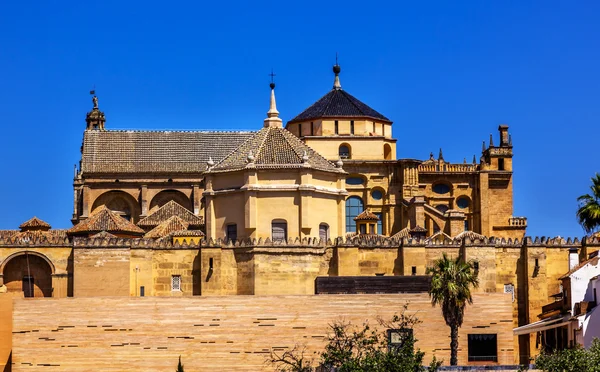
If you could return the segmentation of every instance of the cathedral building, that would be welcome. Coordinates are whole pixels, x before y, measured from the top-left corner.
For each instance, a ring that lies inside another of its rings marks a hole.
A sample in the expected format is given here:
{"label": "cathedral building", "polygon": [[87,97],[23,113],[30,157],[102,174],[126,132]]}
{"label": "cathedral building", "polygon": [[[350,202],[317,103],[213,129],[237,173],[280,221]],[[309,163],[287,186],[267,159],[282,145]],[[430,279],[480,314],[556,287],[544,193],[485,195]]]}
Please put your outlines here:
{"label": "cathedral building", "polygon": [[[420,277],[444,253],[473,261],[479,274],[480,286],[475,291],[482,294],[507,294],[512,300],[512,326],[519,327],[535,320],[550,296],[559,292],[558,278],[569,270],[569,254],[577,253],[581,260],[600,248],[599,239],[525,239],[527,218],[513,216],[513,146],[507,125],[498,126],[498,135],[483,143],[481,155],[469,162],[452,163],[445,160],[441,151],[425,160],[397,158],[397,141],[392,134],[393,121],[341,88],[340,66],[335,65],[333,88],[284,126],[276,106],[275,84],[271,83],[268,116],[252,131],[165,131],[111,130],[95,96],[86,120],[80,162],[74,177],[73,228],[59,231],[35,217],[19,226],[19,230],[0,230],[0,291],[19,293],[26,297],[51,297],[150,296],[175,297],[239,295],[314,295],[321,278],[356,277]],[[507,351],[515,362],[525,360],[538,347],[534,335],[509,336]]]}

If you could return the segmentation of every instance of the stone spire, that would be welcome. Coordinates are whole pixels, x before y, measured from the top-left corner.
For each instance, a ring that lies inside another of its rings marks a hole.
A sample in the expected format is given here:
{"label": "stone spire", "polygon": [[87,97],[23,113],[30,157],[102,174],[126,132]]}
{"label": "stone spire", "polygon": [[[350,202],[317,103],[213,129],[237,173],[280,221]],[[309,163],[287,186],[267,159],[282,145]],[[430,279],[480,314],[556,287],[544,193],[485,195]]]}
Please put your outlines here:
{"label": "stone spire", "polygon": [[[282,120],[279,116],[279,113],[276,107],[276,102],[274,90],[276,84],[272,81],[270,84],[271,91],[270,102],[270,108],[267,113],[267,117],[264,121],[264,127],[282,128]],[[275,76],[271,72],[271,77]]]}
{"label": "stone spire", "polygon": [[337,55],[336,57],[336,63],[333,67],[333,71],[335,75],[334,83],[333,88],[335,90],[341,90],[341,85],[339,77],[339,73],[341,72],[341,68],[337,62]]}

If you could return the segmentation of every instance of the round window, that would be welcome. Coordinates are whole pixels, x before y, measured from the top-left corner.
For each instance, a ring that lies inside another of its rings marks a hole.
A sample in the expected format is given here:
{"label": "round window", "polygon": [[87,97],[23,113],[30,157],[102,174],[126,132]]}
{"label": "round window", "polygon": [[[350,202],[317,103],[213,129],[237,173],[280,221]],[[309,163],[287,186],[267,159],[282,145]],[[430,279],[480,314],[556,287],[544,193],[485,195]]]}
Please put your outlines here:
{"label": "round window", "polygon": [[351,185],[362,185],[364,182],[362,178],[358,177],[348,177],[346,180],[346,184]]}
{"label": "round window", "polygon": [[469,199],[465,197],[461,197],[456,200],[456,204],[459,208],[464,209],[469,207]]}
{"label": "round window", "polygon": [[438,183],[433,186],[433,191],[438,194],[445,194],[450,192],[450,186],[449,186],[446,184],[442,183]]}
{"label": "round window", "polygon": [[375,200],[381,200],[383,197],[383,193],[379,190],[373,190],[371,194],[372,198]]}

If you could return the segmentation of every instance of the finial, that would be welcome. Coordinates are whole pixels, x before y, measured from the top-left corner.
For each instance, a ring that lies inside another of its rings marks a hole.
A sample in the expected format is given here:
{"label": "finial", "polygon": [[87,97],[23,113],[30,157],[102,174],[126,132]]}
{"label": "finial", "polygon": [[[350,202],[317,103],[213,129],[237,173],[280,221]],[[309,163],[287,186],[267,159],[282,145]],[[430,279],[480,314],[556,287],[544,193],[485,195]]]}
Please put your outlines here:
{"label": "finial", "polygon": [[309,157],[306,151],[306,149],[303,154],[302,159],[303,163],[307,163],[309,159]]}
{"label": "finial", "polygon": [[442,151],[442,147],[441,149],[440,147],[439,154],[438,160],[444,161],[442,160],[444,160]]}
{"label": "finial", "polygon": [[74,164],[74,178],[78,177],[77,176],[77,166],[78,165]]}
{"label": "finial", "polygon": [[475,164],[476,164],[476,155],[473,155],[473,159],[472,163]]}
{"label": "finial", "polygon": [[483,140],[482,147],[482,152],[485,152],[486,150],[485,140],[484,142]]}
{"label": "finial", "polygon": [[271,88],[270,104],[270,108],[267,113],[267,117],[264,121],[264,127],[269,127],[282,128],[282,121],[279,117],[279,113],[276,107],[276,102],[274,90],[275,86],[274,77],[273,69],[269,75],[271,78],[270,88]]}
{"label": "finial", "polygon": [[466,157],[464,157],[463,164],[467,164]]}
{"label": "finial", "polygon": [[430,152],[430,155],[429,160],[435,160],[433,153],[434,152]]}
{"label": "finial", "polygon": [[341,156],[336,163],[337,168],[340,168],[340,170],[343,166],[343,162],[341,158]]}
{"label": "finial", "polygon": [[215,164],[211,156],[209,156],[209,158],[207,162],[208,168],[211,168]]}
{"label": "finial", "polygon": [[90,95],[93,95],[92,99],[93,105],[93,109],[98,109],[98,99],[96,95],[95,94],[95,89],[94,89],[90,91]]}
{"label": "finial", "polygon": [[339,77],[340,71],[341,73],[341,68],[338,63],[338,55],[336,51],[336,63],[333,67],[333,71],[335,75],[334,84],[333,89],[338,90],[342,89],[341,88],[341,85]]}
{"label": "finial", "polygon": [[490,134],[490,142],[489,140],[490,147],[494,147],[493,140],[493,136],[494,135]]}
{"label": "finial", "polygon": [[254,158],[252,150],[250,150],[247,156],[247,159],[248,163],[252,163],[254,162]]}

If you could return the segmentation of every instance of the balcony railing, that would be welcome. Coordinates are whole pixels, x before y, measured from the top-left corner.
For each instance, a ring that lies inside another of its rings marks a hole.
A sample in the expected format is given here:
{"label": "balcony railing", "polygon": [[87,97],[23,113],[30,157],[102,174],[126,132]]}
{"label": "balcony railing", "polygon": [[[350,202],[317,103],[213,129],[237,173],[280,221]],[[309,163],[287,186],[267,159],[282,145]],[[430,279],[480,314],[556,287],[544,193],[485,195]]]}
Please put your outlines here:
{"label": "balcony railing", "polygon": [[509,226],[513,226],[518,227],[522,226],[526,227],[527,225],[527,218],[525,217],[510,217],[509,220]]}
{"label": "balcony railing", "polygon": [[435,163],[430,163],[428,164],[420,164],[418,167],[419,172],[426,173],[446,172],[453,173],[460,173],[473,172],[477,171],[477,164],[457,164],[441,163],[443,164]]}

